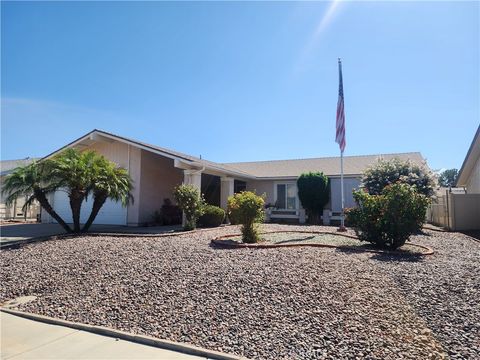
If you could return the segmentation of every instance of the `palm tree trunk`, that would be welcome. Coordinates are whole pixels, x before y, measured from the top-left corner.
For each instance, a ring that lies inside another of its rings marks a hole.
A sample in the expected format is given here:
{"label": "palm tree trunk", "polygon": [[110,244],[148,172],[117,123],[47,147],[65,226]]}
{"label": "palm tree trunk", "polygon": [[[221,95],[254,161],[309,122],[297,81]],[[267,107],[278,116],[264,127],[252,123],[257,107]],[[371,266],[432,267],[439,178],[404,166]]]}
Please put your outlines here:
{"label": "palm tree trunk", "polygon": [[70,205],[72,212],[73,223],[74,227],[73,231],[76,232],[80,232],[81,228],[80,227],[80,213],[82,204],[85,196],[84,193],[78,190],[72,190],[72,191],[69,196],[70,200]]}
{"label": "palm tree trunk", "polygon": [[90,227],[98,214],[99,211],[104,204],[107,198],[107,195],[101,194],[95,194],[94,197],[91,214],[90,215],[87,221],[84,225],[82,229],[82,232],[87,232]]}
{"label": "palm tree trunk", "polygon": [[54,219],[58,222],[58,224],[62,226],[66,232],[71,233],[72,231],[68,224],[66,224],[64,220],[57,214],[50,204],[44,192],[40,190],[35,190],[34,193],[35,197],[43,209]]}

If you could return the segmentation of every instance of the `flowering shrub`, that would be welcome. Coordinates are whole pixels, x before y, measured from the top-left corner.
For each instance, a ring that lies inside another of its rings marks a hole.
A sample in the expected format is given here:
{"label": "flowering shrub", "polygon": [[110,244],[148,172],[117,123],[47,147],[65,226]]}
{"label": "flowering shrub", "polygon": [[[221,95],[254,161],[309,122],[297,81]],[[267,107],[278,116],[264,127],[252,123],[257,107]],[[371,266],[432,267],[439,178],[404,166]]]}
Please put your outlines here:
{"label": "flowering shrub", "polygon": [[241,230],[243,243],[254,243],[258,241],[259,237],[257,223],[264,221],[264,204],[265,206],[264,196],[259,196],[252,192],[244,191],[228,197],[228,216],[235,219],[238,223],[242,224]]}
{"label": "flowering shrub", "polygon": [[173,194],[176,202],[184,214],[186,222],[185,223],[184,230],[192,230],[196,228],[196,224],[199,217],[203,214],[205,202],[199,190],[195,186],[182,184],[174,188],[174,192]]}
{"label": "flowering shrub", "polygon": [[408,161],[403,161],[397,158],[390,160],[380,160],[369,168],[363,174],[362,181],[363,187],[367,190],[369,194],[375,195],[379,195],[386,186],[399,182],[408,184],[412,186],[420,193],[429,197],[433,195],[434,189],[436,184],[436,180],[433,174],[427,167],[423,167]]}
{"label": "flowering shrub", "polygon": [[425,213],[430,201],[428,197],[417,192],[415,187],[410,185],[399,182],[391,185],[386,186],[379,195],[372,195],[364,190],[353,191],[353,195],[358,205],[357,208],[349,209],[347,213],[347,220],[355,230],[360,240],[370,242],[382,247],[386,247],[395,249],[403,245],[408,240],[409,236],[419,230],[425,221]]}

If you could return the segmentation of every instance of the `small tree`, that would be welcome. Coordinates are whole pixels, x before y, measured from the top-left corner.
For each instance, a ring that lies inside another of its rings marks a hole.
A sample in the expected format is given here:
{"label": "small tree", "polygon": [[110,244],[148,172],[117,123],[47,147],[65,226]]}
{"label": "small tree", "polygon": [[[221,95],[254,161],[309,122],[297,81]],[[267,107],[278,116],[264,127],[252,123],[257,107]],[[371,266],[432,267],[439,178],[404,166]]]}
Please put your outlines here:
{"label": "small tree", "polygon": [[196,228],[196,224],[199,217],[203,214],[205,202],[198,188],[192,185],[187,185],[183,184],[175,187],[173,195],[177,204],[183,212],[186,220],[184,230],[192,230]]}
{"label": "small tree", "polygon": [[320,217],[326,204],[328,203],[330,195],[330,185],[328,177],[321,172],[308,172],[310,173],[305,173],[300,176],[297,181],[298,195],[303,207],[306,211],[309,223],[314,224],[318,224],[320,221]]}
{"label": "small tree", "polygon": [[131,191],[133,188],[133,182],[127,170],[121,167],[117,167],[115,163],[109,161],[102,156],[97,156],[92,167],[93,180],[87,192],[93,192],[93,203],[91,212],[87,220],[82,229],[83,232],[87,231],[93,223],[100,210],[108,198],[116,202],[121,202],[122,206],[126,207],[131,202],[133,202],[133,197]]}
{"label": "small tree", "polygon": [[52,164],[48,159],[41,162],[35,161],[28,165],[16,168],[11,174],[7,175],[2,187],[2,193],[7,194],[6,204],[10,206],[19,196],[28,198],[24,205],[24,211],[33,201],[37,200],[42,208],[63,227],[66,232],[73,232],[70,227],[56,212],[48,201],[48,195],[57,190],[57,183],[51,183],[51,172]]}
{"label": "small tree", "polygon": [[252,192],[244,191],[228,197],[228,215],[234,217],[242,225],[241,229],[243,242],[248,243],[253,243],[258,242],[259,236],[257,223],[263,222],[264,218],[264,204],[265,206],[264,196],[259,196]]}
{"label": "small tree", "polygon": [[94,163],[98,161],[100,156],[94,151],[86,151],[82,152],[74,148],[70,148],[63,151],[52,159],[53,166],[51,171],[52,181],[56,183],[57,188],[63,189],[68,193],[70,206],[72,211],[72,215],[74,232],[80,232],[80,219],[81,207],[94,181]]}
{"label": "small tree", "polygon": [[405,161],[395,158],[391,160],[380,160],[365,171],[362,178],[362,182],[363,186],[370,195],[377,195],[381,194],[384,188],[389,185],[399,182],[408,184],[414,187],[420,193],[429,197],[433,195],[435,186],[435,178],[432,172],[426,167],[415,164],[408,160]]}
{"label": "small tree", "polygon": [[438,182],[439,180],[439,185],[443,187],[451,187],[455,186],[458,175],[458,170],[454,168],[452,169],[448,169],[442,172],[439,177]]}
{"label": "small tree", "polygon": [[379,195],[371,195],[363,189],[352,192],[359,207],[348,210],[347,215],[348,221],[354,228],[360,240],[367,241],[376,244],[381,247],[391,248],[395,249],[401,246],[408,240],[409,236],[416,232],[424,224],[426,210],[429,204],[429,198],[426,196],[417,192],[415,187],[410,185],[398,182],[398,183],[386,186]]}

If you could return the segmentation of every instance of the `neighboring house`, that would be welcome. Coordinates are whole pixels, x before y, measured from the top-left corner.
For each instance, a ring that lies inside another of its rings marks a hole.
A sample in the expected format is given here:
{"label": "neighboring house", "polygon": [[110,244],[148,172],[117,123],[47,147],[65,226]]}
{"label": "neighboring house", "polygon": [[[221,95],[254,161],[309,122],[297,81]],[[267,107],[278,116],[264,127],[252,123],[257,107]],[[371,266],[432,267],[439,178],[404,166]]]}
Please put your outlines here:
{"label": "neighboring house", "polygon": [[[250,190],[266,195],[266,202],[277,206],[270,214],[272,219],[287,219],[304,222],[304,213],[297,195],[296,179],[303,173],[310,171],[322,171],[331,179],[331,200],[328,206],[335,218],[341,211],[340,176],[340,162],[338,157],[290,160],[231,163],[216,163],[171,150],[130,139],[99,130],[94,130],[47,156],[50,157],[69,147],[74,147],[82,150],[89,149],[95,150],[117,164],[127,169],[134,182],[133,196],[135,201],[125,209],[118,203],[107,201],[94,221],[99,224],[112,224],[138,226],[151,221],[153,213],[161,207],[165,198],[173,199],[172,188],[181,183],[192,184],[200,189],[209,203],[226,208],[228,197],[241,190]],[[411,153],[363,156],[344,156],[345,196],[345,207],[355,206],[351,190],[359,186],[362,172],[379,158],[388,159],[394,158],[409,159],[418,164],[426,164],[420,153]],[[71,222],[71,214],[67,194],[63,192],[57,192],[49,197],[53,207],[64,219]],[[81,222],[85,221],[90,212],[92,201],[86,201],[81,210]],[[42,221],[47,222],[53,221],[46,214],[42,214]]]}
{"label": "neighboring house", "polygon": [[445,189],[434,198],[428,218],[430,222],[453,231],[480,230],[480,126],[479,126],[468,151],[456,181],[456,188]]}
{"label": "neighboring house", "polygon": [[39,214],[39,207],[37,203],[32,204],[25,213],[22,208],[25,203],[26,198],[19,198],[12,204],[7,206],[5,202],[6,195],[2,193],[4,179],[9,174],[17,167],[24,166],[29,164],[36,159],[30,158],[25,159],[0,161],[0,219],[10,220],[19,219],[37,219],[37,214]]}

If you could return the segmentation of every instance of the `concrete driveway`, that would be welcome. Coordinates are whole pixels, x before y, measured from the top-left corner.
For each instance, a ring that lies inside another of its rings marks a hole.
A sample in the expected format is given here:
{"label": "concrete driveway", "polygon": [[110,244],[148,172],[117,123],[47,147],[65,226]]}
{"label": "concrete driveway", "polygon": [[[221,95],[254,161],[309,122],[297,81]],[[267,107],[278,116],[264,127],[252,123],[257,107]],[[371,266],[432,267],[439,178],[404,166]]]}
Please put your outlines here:
{"label": "concrete driveway", "polygon": [[[25,240],[29,240],[38,237],[45,237],[55,235],[64,234],[65,232],[61,226],[57,224],[24,223],[26,224],[16,224],[0,225],[0,242],[3,246],[8,243]],[[138,234],[158,234],[172,232],[181,229],[181,226],[165,226],[143,227],[131,227],[115,225],[93,225],[89,232],[123,233]]]}

